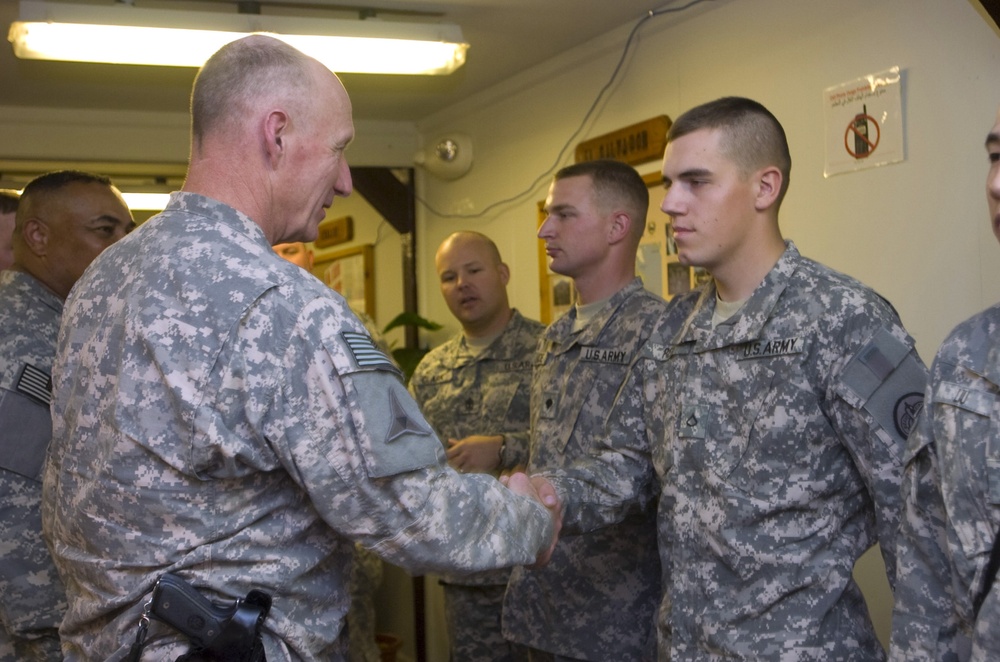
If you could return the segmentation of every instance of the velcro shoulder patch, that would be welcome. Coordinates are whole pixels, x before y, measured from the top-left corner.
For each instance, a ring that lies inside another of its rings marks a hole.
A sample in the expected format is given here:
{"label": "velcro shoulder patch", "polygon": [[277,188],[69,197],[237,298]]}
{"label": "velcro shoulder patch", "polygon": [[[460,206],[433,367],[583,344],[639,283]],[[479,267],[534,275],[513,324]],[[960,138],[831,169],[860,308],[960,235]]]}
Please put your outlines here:
{"label": "velcro shoulder patch", "polygon": [[52,434],[50,409],[47,404],[42,404],[38,399],[27,396],[18,391],[10,391],[0,388],[0,424],[4,431],[0,438],[0,469],[13,472],[31,480],[39,481],[46,453]]}
{"label": "velcro shoulder patch", "polygon": [[844,393],[853,406],[862,407],[871,414],[883,429],[901,439],[906,439],[914,425],[923,405],[923,396],[927,378],[926,369],[911,352],[909,347],[885,329],[881,329],[851,360],[844,372],[842,381],[848,392]]}
{"label": "velcro shoulder patch", "polygon": [[358,422],[358,427],[366,431],[365,441],[360,445],[369,476],[376,478],[390,476],[443,462],[443,447],[415,402],[398,379],[374,372],[358,372],[351,375],[349,380],[355,392],[357,405],[351,413]]}
{"label": "velcro shoulder patch", "polygon": [[374,342],[370,336],[364,333],[344,331],[342,337],[357,366],[362,369],[396,369],[395,364]]}
{"label": "velcro shoulder patch", "polygon": [[30,364],[25,364],[15,384],[16,391],[47,407],[51,405],[52,382],[49,373]]}

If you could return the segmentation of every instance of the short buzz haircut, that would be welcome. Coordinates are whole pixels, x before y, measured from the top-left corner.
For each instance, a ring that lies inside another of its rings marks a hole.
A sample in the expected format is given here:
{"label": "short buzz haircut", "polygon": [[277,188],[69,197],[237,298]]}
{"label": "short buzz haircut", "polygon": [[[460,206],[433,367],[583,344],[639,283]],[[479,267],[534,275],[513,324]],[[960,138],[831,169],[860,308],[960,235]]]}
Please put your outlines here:
{"label": "short buzz haircut", "polygon": [[8,214],[16,212],[19,205],[19,195],[16,190],[6,189],[0,189],[0,214]]}
{"label": "short buzz haircut", "polygon": [[193,141],[197,144],[214,131],[231,126],[252,114],[248,112],[260,99],[283,96],[289,90],[307,89],[309,85],[307,64],[311,59],[286,43],[272,37],[261,35],[251,35],[225,45],[209,58],[199,71],[192,89],[191,104],[191,125]]}
{"label": "short buzz haircut", "polygon": [[688,110],[674,121],[667,134],[667,143],[699,130],[705,129],[721,131],[720,146],[724,155],[739,167],[744,176],[767,166],[777,167],[782,174],[782,183],[777,202],[779,208],[787,191],[790,179],[791,159],[787,140],[782,126],[775,116],[760,103],[750,99],[739,97],[723,97]]}
{"label": "short buzz haircut", "polygon": [[453,243],[459,240],[474,240],[486,246],[487,250],[496,265],[503,264],[503,261],[496,243],[492,239],[480,232],[472,230],[461,230],[451,234],[442,242],[441,247],[446,243]]}
{"label": "short buzz haircut", "polygon": [[596,203],[603,209],[621,204],[632,220],[631,235],[637,244],[645,232],[646,218],[649,206],[649,190],[642,178],[633,167],[622,162],[609,159],[600,159],[572,164],[561,169],[553,176],[556,181],[567,178],[579,176],[590,176]]}
{"label": "short buzz haircut", "polygon": [[37,198],[42,199],[74,183],[91,184],[99,184],[110,188],[114,185],[108,176],[76,170],[58,170],[37,176],[26,185],[21,193],[17,209],[16,225],[19,229],[24,221],[23,215],[32,213],[31,208]]}

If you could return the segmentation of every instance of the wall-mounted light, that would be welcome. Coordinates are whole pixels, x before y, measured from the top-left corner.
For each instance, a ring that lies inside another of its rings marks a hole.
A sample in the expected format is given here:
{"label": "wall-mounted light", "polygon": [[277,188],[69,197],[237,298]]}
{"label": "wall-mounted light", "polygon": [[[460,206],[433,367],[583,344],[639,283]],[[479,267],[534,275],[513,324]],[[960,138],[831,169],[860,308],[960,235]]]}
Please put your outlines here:
{"label": "wall-mounted light", "polygon": [[266,33],[283,40],[322,62],[333,71],[341,73],[424,74],[449,74],[464,64],[468,47],[458,26],[448,24],[305,18],[251,14],[229,14],[137,8],[129,5],[101,6],[22,0],[20,4],[20,20],[12,23],[8,38],[19,58],[88,62],[199,67],[224,44],[252,33]]}
{"label": "wall-mounted light", "polygon": [[414,159],[415,163],[439,178],[446,180],[453,180],[464,176],[472,167],[473,158],[472,141],[468,135],[456,132],[451,132],[428,142],[427,147],[415,154]]}

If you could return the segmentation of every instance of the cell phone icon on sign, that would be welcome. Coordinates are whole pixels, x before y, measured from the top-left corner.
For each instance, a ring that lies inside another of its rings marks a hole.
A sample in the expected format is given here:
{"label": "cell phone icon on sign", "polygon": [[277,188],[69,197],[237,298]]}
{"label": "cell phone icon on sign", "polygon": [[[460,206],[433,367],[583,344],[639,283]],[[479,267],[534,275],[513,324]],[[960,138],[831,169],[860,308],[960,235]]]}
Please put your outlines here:
{"label": "cell phone icon on sign", "polygon": [[855,148],[854,152],[855,158],[863,158],[868,155],[870,147],[868,139],[868,126],[866,105],[863,105],[863,113],[855,116],[853,123],[853,127],[855,135],[854,140],[854,144]]}

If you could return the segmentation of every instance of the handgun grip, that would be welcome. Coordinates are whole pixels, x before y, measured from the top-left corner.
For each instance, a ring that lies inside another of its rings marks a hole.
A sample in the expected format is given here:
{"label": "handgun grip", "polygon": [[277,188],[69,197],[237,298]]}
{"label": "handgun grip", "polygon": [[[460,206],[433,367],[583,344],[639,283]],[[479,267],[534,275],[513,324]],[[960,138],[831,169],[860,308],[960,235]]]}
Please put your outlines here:
{"label": "handgun grip", "polygon": [[206,647],[219,633],[232,614],[233,608],[228,609],[216,606],[180,577],[168,573],[161,576],[153,590],[151,614],[189,637],[193,644],[198,647]]}

